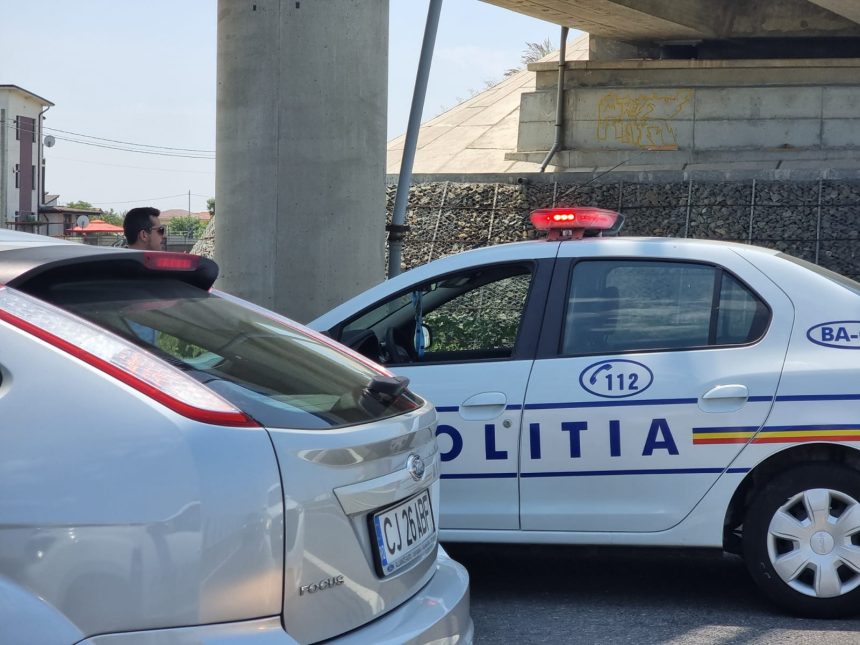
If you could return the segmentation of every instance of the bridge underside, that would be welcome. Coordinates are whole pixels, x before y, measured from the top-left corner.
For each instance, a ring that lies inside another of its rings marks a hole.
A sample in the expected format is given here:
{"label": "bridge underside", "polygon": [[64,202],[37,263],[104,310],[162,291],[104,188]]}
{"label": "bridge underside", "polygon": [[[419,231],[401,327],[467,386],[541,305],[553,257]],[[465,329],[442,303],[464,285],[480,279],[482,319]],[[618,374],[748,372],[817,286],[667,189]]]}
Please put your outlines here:
{"label": "bridge underside", "polygon": [[[587,32],[593,37],[621,42],[636,48],[643,58],[793,58],[834,57],[833,48],[838,46],[841,56],[860,56],[860,3],[855,0],[768,0],[760,2],[744,0],[583,0],[483,0],[489,3],[543,20]],[[622,57],[633,57],[628,50]]]}
{"label": "bridge underside", "polygon": [[543,62],[528,66],[536,75],[536,90],[522,96],[516,151],[506,154],[507,160],[540,163],[551,148],[556,150],[550,166],[556,170],[607,166],[633,159],[639,167],[687,167],[691,165],[712,164],[811,165],[825,169],[846,165],[857,167],[860,159],[860,117],[854,107],[860,103],[860,0],[483,0],[488,3],[589,33],[588,60],[566,63],[560,145],[553,147],[556,134],[557,63]]}

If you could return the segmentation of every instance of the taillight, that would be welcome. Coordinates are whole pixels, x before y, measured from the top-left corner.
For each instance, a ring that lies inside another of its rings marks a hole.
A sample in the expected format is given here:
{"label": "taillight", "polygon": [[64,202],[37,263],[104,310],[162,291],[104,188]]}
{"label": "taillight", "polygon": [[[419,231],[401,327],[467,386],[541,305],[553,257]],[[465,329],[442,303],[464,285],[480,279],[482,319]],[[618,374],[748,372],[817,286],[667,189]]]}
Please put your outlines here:
{"label": "taillight", "polygon": [[196,421],[224,426],[253,427],[259,425],[227,401],[179,370],[159,360],[144,350],[114,334],[58,308],[7,287],[0,287],[0,319],[75,357],[146,395],[177,413]]}
{"label": "taillight", "polygon": [[168,252],[144,252],[143,263],[146,268],[152,270],[181,271],[193,271],[197,269],[200,263],[200,256],[191,254]]}

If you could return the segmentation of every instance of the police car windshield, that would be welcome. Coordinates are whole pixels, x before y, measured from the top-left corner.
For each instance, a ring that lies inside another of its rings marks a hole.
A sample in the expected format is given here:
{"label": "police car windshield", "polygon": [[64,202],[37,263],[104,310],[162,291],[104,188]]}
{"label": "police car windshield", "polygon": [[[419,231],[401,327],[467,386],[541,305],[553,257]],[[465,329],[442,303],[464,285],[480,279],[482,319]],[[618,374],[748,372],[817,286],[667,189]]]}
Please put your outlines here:
{"label": "police car windshield", "polygon": [[309,334],[191,285],[172,279],[100,280],[55,284],[36,295],[142,346],[205,384],[265,426],[304,429],[325,429],[373,421],[416,409],[422,402],[408,391],[392,399],[368,394],[368,386],[378,373],[368,366]]}
{"label": "police car windshield", "polygon": [[860,295],[860,283],[845,276],[812,263],[784,253],[779,253],[777,256],[786,260],[790,261],[803,267],[851,291],[856,294]]}

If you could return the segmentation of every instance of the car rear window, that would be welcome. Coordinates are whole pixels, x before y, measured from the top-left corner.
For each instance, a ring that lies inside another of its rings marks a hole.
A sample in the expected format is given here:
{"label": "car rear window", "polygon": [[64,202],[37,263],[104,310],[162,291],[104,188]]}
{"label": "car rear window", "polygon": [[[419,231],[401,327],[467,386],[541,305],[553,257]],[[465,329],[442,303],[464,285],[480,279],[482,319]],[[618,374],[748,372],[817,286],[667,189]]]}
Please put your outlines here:
{"label": "car rear window", "polygon": [[379,372],[324,341],[282,322],[178,280],[152,279],[148,280],[100,280],[55,284],[42,289],[35,295],[149,349],[156,355],[202,382],[265,426],[304,429],[326,429],[369,422],[419,408],[422,401],[408,390],[394,397],[368,392],[368,387]]}

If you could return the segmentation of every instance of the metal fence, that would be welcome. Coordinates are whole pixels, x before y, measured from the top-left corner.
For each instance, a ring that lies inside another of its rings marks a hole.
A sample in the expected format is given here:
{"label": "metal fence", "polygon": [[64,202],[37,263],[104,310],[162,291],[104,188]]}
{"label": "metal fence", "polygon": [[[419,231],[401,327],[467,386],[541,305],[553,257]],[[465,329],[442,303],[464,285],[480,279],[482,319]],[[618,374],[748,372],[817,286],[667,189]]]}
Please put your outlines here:
{"label": "metal fence", "polygon": [[[801,182],[763,181],[704,182],[690,179],[682,182],[650,183],[620,181],[592,184],[553,182],[524,184],[437,182],[412,186],[407,219],[410,229],[404,244],[404,269],[419,265],[434,259],[472,248],[532,238],[528,215],[532,209],[558,205],[589,205],[618,210],[626,216],[623,235],[684,237],[749,243],[776,249],[860,280],[860,182],[818,180]],[[389,190],[389,213],[393,200],[393,186]]]}

